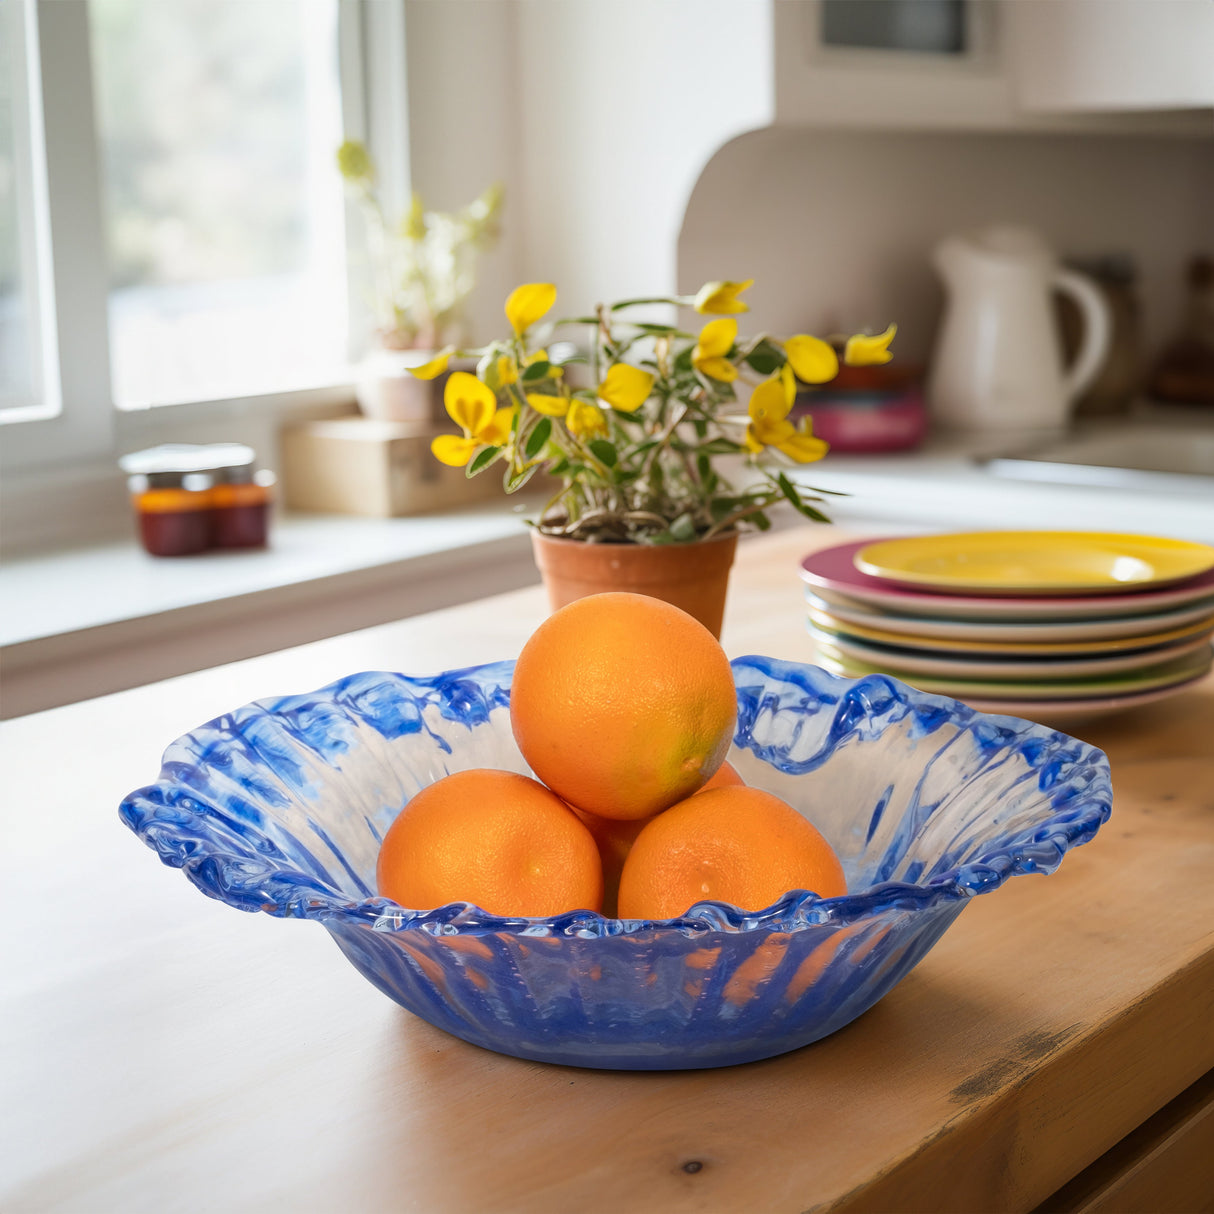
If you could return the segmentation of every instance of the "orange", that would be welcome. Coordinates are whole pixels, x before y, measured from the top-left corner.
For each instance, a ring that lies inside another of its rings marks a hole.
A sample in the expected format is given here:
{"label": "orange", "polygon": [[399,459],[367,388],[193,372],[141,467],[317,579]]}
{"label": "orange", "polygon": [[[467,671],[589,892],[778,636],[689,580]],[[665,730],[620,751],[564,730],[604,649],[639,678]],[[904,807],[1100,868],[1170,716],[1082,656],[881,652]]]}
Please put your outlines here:
{"label": "orange", "polygon": [[[569,806],[587,826],[598,845],[604,880],[603,913],[609,916],[616,916],[619,883],[624,863],[638,834],[652,818],[625,820],[610,819],[583,812],[575,806]],[[726,761],[696,795],[717,787],[742,785],[743,781],[731,764]]]}
{"label": "orange", "polygon": [[603,896],[602,909],[604,914],[612,917],[616,915],[619,883],[624,863],[638,834],[652,819],[619,820],[599,817],[569,806],[590,831],[597,845],[603,874]]}
{"label": "orange", "polygon": [[715,637],[690,615],[664,602],[642,595],[616,592],[589,596],[563,607],[541,624],[524,646],[514,672],[510,705],[512,728],[520,750],[537,777],[570,804],[601,818],[644,819],[691,795],[719,769],[730,745],[736,717],[736,694],[729,662]]}
{"label": "orange", "polygon": [[656,817],[639,833],[624,863],[618,895],[618,913],[622,918],[667,919],[681,915],[699,900],[725,901],[750,912],[765,909],[790,890],[807,889],[827,898],[847,893],[842,867],[831,846],[811,824],[785,802],[761,790],[739,785],[698,793]]}
{"label": "orange", "polygon": [[706,792],[714,788],[734,786],[744,786],[744,781],[730,763],[724,762],[714,775],[705,783],[699,791]]}
{"label": "orange", "polygon": [[602,895],[602,871],[595,841],[586,827],[554,793],[526,776],[499,770],[473,769],[444,777],[416,794],[404,807],[382,841],[377,864],[377,891],[407,909],[427,910],[454,902],[470,902],[495,915],[544,918],[576,909],[600,910]]}

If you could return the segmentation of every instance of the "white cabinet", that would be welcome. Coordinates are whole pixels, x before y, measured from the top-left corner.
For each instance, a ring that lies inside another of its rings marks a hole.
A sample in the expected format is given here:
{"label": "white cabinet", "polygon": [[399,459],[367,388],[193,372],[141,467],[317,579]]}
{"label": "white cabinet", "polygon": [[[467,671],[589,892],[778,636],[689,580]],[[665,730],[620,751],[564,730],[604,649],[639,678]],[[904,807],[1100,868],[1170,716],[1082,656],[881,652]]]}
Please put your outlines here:
{"label": "white cabinet", "polygon": [[1214,108],[1214,0],[1012,0],[1004,5],[1004,31],[1008,62],[1017,103],[1027,111],[1130,111]]}
{"label": "white cabinet", "polygon": [[776,122],[786,125],[900,129],[1064,131],[1181,134],[1214,132],[1214,0],[965,0],[965,48],[959,54],[833,46],[824,43],[824,0],[772,0]]}

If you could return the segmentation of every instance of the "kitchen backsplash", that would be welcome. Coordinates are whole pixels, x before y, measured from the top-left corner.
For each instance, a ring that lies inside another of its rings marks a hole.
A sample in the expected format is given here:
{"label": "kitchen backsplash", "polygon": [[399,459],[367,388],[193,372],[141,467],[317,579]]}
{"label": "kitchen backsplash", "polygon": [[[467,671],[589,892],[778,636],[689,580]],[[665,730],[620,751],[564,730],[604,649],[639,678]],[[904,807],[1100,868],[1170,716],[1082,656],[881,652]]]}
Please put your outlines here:
{"label": "kitchen backsplash", "polygon": [[903,360],[928,358],[944,295],[928,260],[931,248],[945,234],[994,222],[1025,224],[1038,229],[1062,258],[1127,253],[1136,267],[1144,349],[1154,353],[1180,321],[1185,261],[1197,250],[1214,251],[1214,139],[1123,136],[850,132],[771,128],[741,137],[722,148],[705,169],[688,206],[679,242],[679,289],[691,290],[707,279],[754,276],[749,322],[754,329],[824,333],[899,324],[897,351]]}

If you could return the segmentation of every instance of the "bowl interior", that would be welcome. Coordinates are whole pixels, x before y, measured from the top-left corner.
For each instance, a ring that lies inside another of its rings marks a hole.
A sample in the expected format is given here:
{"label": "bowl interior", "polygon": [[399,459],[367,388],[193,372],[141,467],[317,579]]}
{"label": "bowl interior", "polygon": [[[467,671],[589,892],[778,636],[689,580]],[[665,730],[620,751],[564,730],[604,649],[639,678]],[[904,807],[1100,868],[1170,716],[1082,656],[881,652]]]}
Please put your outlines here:
{"label": "bowl interior", "polygon": [[[997,885],[1013,872],[1051,871],[1068,847],[1090,838],[1109,810],[1107,764],[1099,750],[1028,721],[980,714],[944,697],[925,695],[882,675],[856,680],[837,678],[813,667],[755,657],[733,662],[739,698],[739,723],[730,759],[747,782],[779,795],[812,821],[838,851],[848,880],[849,897],[820,903],[827,913],[852,918],[865,912],[864,900],[961,898]],[[127,798],[123,816],[170,862],[184,867],[204,891],[246,909],[315,917],[338,912],[381,917],[374,877],[379,844],[401,807],[420,789],[451,772],[487,766],[530,774],[511,734],[508,705],[512,663],[499,663],[422,679],[374,671],[352,676],[316,693],[255,702],[193,731],[169,746],[160,782]],[[822,900],[800,899],[798,913]]]}

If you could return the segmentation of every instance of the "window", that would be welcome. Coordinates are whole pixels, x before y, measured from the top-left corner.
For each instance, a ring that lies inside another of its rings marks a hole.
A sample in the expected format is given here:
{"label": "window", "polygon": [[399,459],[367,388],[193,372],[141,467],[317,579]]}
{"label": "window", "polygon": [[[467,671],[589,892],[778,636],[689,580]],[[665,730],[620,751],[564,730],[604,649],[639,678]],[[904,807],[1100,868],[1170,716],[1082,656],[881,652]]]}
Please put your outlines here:
{"label": "window", "polygon": [[45,214],[45,170],[41,155],[40,110],[29,105],[33,89],[27,73],[34,59],[28,53],[27,25],[22,5],[6,0],[0,7],[0,416],[10,419],[53,416],[58,410],[57,368],[53,345],[54,329],[42,316],[42,302],[48,294],[49,262]]}
{"label": "window", "polygon": [[[265,397],[278,402],[346,393],[350,379],[344,196],[333,153],[345,136],[367,137],[362,46],[397,72],[404,52],[401,0],[0,0],[0,424],[0,461],[9,469],[92,460],[95,467],[139,443],[138,412],[162,405],[191,405],[182,415],[196,419],[215,402]],[[396,59],[375,46],[387,30]],[[155,441],[162,441],[169,413],[162,413]]]}
{"label": "window", "polygon": [[96,120],[102,157],[109,271],[108,324],[114,403],[124,409],[314,386],[341,378],[346,360],[346,308],[342,185],[334,167],[334,151],[343,138],[335,0],[89,0]]}

